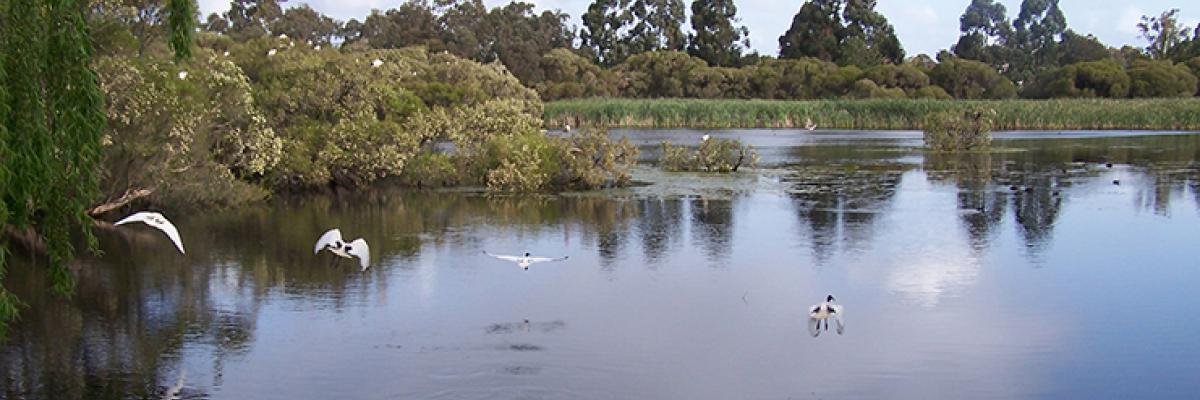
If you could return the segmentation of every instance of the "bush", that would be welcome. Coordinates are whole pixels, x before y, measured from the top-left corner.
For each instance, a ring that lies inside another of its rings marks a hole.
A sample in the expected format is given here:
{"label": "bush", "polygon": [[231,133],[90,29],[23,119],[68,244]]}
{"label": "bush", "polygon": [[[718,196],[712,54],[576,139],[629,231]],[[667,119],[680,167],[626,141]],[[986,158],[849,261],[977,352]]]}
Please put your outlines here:
{"label": "bush", "polygon": [[1132,63],[1128,71],[1131,82],[1130,96],[1135,97],[1190,97],[1197,92],[1197,79],[1186,66],[1165,61],[1137,60]]}
{"label": "bush", "polygon": [[1024,92],[1026,98],[1098,97],[1121,98],[1128,96],[1130,85],[1130,77],[1115,61],[1109,60],[1083,62],[1048,71],[1038,76],[1036,80],[1027,85]]}
{"label": "bush", "polygon": [[965,151],[981,149],[990,146],[991,140],[991,131],[996,113],[991,109],[975,109],[963,111],[948,110],[929,114],[926,118],[924,124],[924,141],[927,146],[938,151]]}
{"label": "bush", "polygon": [[669,171],[693,171],[716,172],[720,173],[735,172],[742,166],[751,166],[757,165],[758,155],[752,146],[745,145],[738,139],[709,139],[704,141],[691,153],[687,147],[673,144],[667,141],[662,142],[662,158],[659,163],[662,168]]}
{"label": "bush", "polygon": [[932,83],[941,87],[954,98],[963,99],[1008,99],[1016,96],[1016,88],[1010,80],[1002,76],[988,65],[978,61],[950,58],[938,64],[930,73],[930,78]]}
{"label": "bush", "polygon": [[940,100],[953,99],[945,90],[940,87],[935,85],[931,85],[915,90],[910,93],[910,97],[916,99],[938,99]]}
{"label": "bush", "polygon": [[900,65],[884,64],[875,66],[867,69],[863,74],[863,78],[868,79],[883,88],[898,88],[909,94],[926,87],[930,85],[930,79],[928,75],[913,65],[905,63]]}

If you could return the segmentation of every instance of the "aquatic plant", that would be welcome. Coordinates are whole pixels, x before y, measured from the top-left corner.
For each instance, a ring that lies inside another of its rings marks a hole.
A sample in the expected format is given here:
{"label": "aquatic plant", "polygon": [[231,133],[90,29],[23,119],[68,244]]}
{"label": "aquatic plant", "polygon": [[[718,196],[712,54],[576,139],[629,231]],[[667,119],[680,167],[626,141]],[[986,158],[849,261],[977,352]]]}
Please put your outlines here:
{"label": "aquatic plant", "polygon": [[990,146],[992,138],[991,132],[995,111],[990,109],[976,109],[963,111],[949,110],[929,114],[924,124],[924,142],[929,148],[939,151],[966,151],[982,149]]}
{"label": "aquatic plant", "polygon": [[[721,129],[726,128],[803,128],[806,119],[810,119],[822,129],[922,129],[925,116],[933,112],[983,107],[996,110],[993,130],[1127,129],[1166,130],[1200,130],[1200,98],[1005,100],[941,100],[933,98],[891,99],[784,101],[773,100],[637,99],[586,99],[549,102],[545,107],[546,126],[592,124],[612,127]],[[940,97],[944,94],[930,86],[914,92],[914,96]]]}
{"label": "aquatic plant", "polygon": [[693,150],[681,145],[676,145],[668,141],[661,142],[662,156],[659,162],[660,167],[669,171],[697,171],[727,173],[725,172],[736,172],[742,166],[753,166],[757,164],[758,155],[752,146],[745,145],[737,139],[706,138]]}

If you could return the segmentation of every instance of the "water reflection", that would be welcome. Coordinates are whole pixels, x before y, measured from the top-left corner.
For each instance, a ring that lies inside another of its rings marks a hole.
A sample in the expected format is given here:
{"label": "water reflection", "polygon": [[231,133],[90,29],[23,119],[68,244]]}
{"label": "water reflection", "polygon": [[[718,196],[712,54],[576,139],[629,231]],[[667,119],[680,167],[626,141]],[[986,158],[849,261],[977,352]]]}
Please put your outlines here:
{"label": "water reflection", "polygon": [[[738,178],[739,190],[712,196],[711,183],[695,195],[656,194],[653,186],[640,191],[559,196],[490,196],[453,192],[384,192],[278,200],[266,206],[217,214],[172,217],[188,244],[189,255],[179,256],[157,231],[101,231],[103,255],[72,264],[80,283],[75,297],[60,300],[45,293],[43,267],[14,258],[6,285],[29,304],[0,353],[0,398],[157,398],[176,390],[184,398],[393,397],[424,398],[582,398],[785,397],[833,382],[839,389],[817,395],[840,398],[889,397],[889,386],[919,373],[956,376],[952,366],[971,358],[990,371],[1009,371],[992,392],[953,392],[962,396],[1012,394],[1002,383],[1029,382],[1027,373],[1063,373],[1055,364],[1112,366],[1098,373],[1130,373],[1105,357],[1062,360],[1061,336],[1075,335],[1083,347],[1104,349],[1114,337],[1078,326],[1109,326],[1110,318],[1086,307],[1112,293],[1154,292],[1192,312],[1195,301],[1168,285],[1130,280],[1189,281],[1188,269],[1162,267],[1191,261],[1161,248],[1194,236],[1200,201],[1200,135],[997,140],[996,152],[963,154],[922,154],[905,135],[890,134],[859,142],[847,135],[818,140],[774,132],[756,134],[771,155],[781,191],[753,189],[752,179]],[[804,334],[804,294],[847,291],[855,301],[856,329],[817,348],[788,340]],[[350,267],[333,268],[307,251],[316,237],[333,226],[355,227],[348,235],[370,239],[376,265],[363,274]],[[1089,265],[1087,287],[1050,299],[1073,311],[1070,323],[1019,341],[1004,339],[1050,317],[1030,314],[1012,297],[1060,292],[1080,265]],[[527,274],[479,261],[481,248],[511,248],[547,254],[571,254],[571,262]],[[1107,254],[1099,232],[1140,228],[1122,254]],[[1104,269],[1154,259],[1157,273],[1135,276]],[[920,323],[939,329],[938,341],[919,335],[886,335]],[[1030,393],[1079,394],[1079,388],[1038,381]],[[847,357],[818,369],[797,360],[839,353]],[[1153,326],[1160,337],[1195,333],[1195,323],[1174,330]],[[682,371],[659,368],[663,359],[683,359]],[[263,370],[293,363],[310,367],[264,374]],[[1179,364],[1166,377],[1186,376],[1194,370]],[[265,391],[254,384],[267,379],[281,386]],[[1178,338],[1176,351],[1188,355],[1188,342]],[[894,316],[916,308],[919,318]]]}

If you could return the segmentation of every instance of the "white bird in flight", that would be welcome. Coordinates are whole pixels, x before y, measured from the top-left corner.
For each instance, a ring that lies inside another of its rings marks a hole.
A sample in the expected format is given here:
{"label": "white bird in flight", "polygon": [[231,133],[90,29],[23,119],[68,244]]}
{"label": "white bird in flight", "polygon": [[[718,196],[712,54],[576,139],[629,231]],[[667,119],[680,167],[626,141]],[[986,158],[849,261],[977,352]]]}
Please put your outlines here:
{"label": "white bird in flight", "polygon": [[816,129],[817,125],[809,118],[806,117],[806,120],[805,127],[808,131],[812,131]]}
{"label": "white bird in flight", "polygon": [[322,250],[327,250],[336,255],[343,258],[353,258],[358,257],[362,272],[368,269],[370,257],[369,247],[365,239],[359,238],[347,243],[343,241],[341,233],[339,229],[335,228],[324,233],[318,240],[314,248],[314,254],[318,253]]}
{"label": "white bird in flight", "polygon": [[710,138],[711,137],[707,134],[705,134],[701,137],[702,141],[703,142],[708,141]]}
{"label": "white bird in flight", "polygon": [[379,60],[378,58],[373,60],[372,65],[374,67],[380,67],[384,63],[380,58]]}
{"label": "white bird in flight", "polygon": [[535,263],[544,262],[562,261],[568,259],[568,256],[558,258],[540,257],[532,257],[530,253],[526,252],[523,256],[502,255],[492,254],[485,251],[483,253],[489,256],[499,259],[514,262],[524,270],[528,270],[531,265]]}
{"label": "white bird in flight", "polygon": [[141,222],[160,230],[165,233],[181,253],[185,253],[184,248],[177,229],[174,225],[161,214],[156,212],[138,212],[113,223],[117,226],[133,222]]}
{"label": "white bird in flight", "polygon": [[808,328],[810,334],[814,337],[818,336],[821,332],[821,322],[825,322],[824,331],[829,329],[828,319],[834,319],[836,326],[836,331],[839,335],[844,332],[843,309],[842,305],[832,304],[835,300],[833,295],[827,295],[825,302],[810,307]]}

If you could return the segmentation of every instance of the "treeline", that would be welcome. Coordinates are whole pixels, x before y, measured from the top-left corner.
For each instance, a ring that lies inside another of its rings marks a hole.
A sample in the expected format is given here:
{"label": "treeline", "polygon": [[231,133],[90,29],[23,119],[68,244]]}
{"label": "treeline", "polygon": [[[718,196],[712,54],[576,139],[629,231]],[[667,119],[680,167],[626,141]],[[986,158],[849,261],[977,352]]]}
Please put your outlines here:
{"label": "treeline", "polygon": [[499,62],[546,100],[587,97],[816,99],[821,98],[949,98],[978,99],[1090,97],[1179,97],[1195,95],[1200,65],[1200,26],[1189,28],[1180,23],[1177,9],[1144,19],[1138,26],[1147,42],[1147,48],[1109,48],[1094,37],[1072,31],[1056,0],[1023,0],[1016,18],[1010,21],[1005,7],[991,0],[972,0],[960,18],[961,38],[939,54],[907,56],[888,19],[876,10],[875,0],[809,0],[800,7],[787,31],[778,36],[779,53],[771,56],[748,51],[747,29],[740,24],[733,0],[695,0],[688,6],[681,0],[596,0],[582,13],[582,27],[568,25],[569,15],[559,10],[535,12],[532,4],[517,2],[489,9],[479,0],[408,1],[391,10],[375,10],[362,20],[337,21],[304,5],[284,10],[275,0],[235,0],[226,14],[209,14],[201,26],[239,41],[282,34],[314,45],[339,46],[346,50],[383,49],[417,46],[483,62]]}

